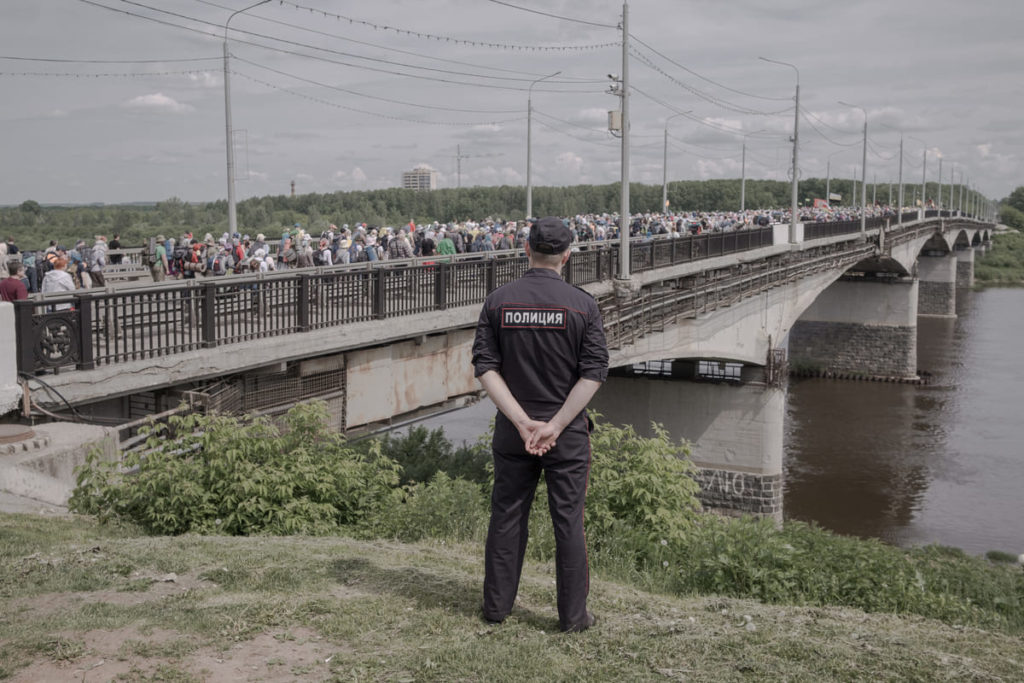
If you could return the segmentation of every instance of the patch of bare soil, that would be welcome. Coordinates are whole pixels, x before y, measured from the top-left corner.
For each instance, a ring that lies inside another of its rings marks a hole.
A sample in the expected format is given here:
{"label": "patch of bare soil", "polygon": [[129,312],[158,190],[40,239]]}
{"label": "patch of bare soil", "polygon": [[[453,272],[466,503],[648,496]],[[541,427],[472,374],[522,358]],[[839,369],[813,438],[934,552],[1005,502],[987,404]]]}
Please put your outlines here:
{"label": "patch of bare soil", "polygon": [[77,609],[86,604],[105,603],[120,606],[132,606],[160,600],[164,598],[181,594],[186,591],[215,587],[214,583],[199,578],[195,575],[179,574],[158,575],[135,572],[126,580],[131,582],[132,588],[108,589],[97,591],[88,591],[48,593],[22,598],[13,598],[9,604],[14,614],[30,609],[34,614],[41,615],[57,613],[71,609]]}
{"label": "patch of bare soil", "polygon": [[329,656],[336,648],[308,629],[294,629],[287,632],[263,633],[250,640],[234,644],[225,650],[196,646],[193,639],[173,631],[155,628],[143,635],[131,626],[115,630],[97,630],[84,633],[66,633],[61,636],[82,646],[82,654],[73,659],[60,661],[37,661],[16,673],[10,680],[17,682],[63,681],[164,680],[172,672],[177,674],[176,680],[187,674],[201,681],[236,681],[273,683],[289,681],[320,681],[329,675]]}

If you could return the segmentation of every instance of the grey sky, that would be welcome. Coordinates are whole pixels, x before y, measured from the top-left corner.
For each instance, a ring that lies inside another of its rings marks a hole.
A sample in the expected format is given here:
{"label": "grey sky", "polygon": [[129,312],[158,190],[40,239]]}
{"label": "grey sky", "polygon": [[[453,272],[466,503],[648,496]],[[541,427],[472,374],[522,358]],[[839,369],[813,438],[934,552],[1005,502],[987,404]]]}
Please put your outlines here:
{"label": "grey sky", "polygon": [[[670,121],[669,179],[740,177],[741,135],[763,130],[748,137],[747,177],[785,180],[791,152],[793,113],[755,114],[792,108],[794,70],[757,60],[759,55],[797,65],[801,81],[800,166],[803,177],[824,177],[829,157],[833,177],[849,178],[860,165],[862,113],[837,103],[840,99],[866,108],[869,128],[868,180],[896,181],[900,130],[905,134],[904,181],[920,183],[922,149],[928,147],[928,181],[936,181],[941,153],[945,183],[954,167],[991,198],[1001,198],[1024,182],[1021,71],[1024,66],[1024,5],[1016,0],[861,0],[636,0],[630,4],[630,34],[677,64],[636,43],[631,63],[632,181],[661,184],[665,117],[690,110]],[[444,38],[526,47],[586,47],[620,42],[618,30],[543,16],[486,0],[383,0],[353,4],[322,0],[275,0],[231,20],[232,102],[237,139],[238,198],[287,193],[293,179],[299,193],[399,186],[402,171],[424,163],[438,170],[441,187],[456,186],[456,153],[461,145],[462,185],[525,184],[527,87],[531,80],[560,70],[562,75],[533,87],[534,185],[616,182],[619,176],[619,142],[605,131],[607,111],[618,107],[618,99],[605,93],[608,73],[621,73],[621,48],[532,50],[460,44]],[[238,0],[4,0],[0,8],[0,54],[7,57],[89,60],[211,60],[190,62],[85,64],[0,59],[0,147],[3,151],[0,202],[117,202],[167,199],[210,200],[226,197],[222,39],[124,14],[134,13],[221,36],[229,13],[252,3]],[[515,5],[613,27],[620,21],[622,3],[605,0],[509,0]]]}

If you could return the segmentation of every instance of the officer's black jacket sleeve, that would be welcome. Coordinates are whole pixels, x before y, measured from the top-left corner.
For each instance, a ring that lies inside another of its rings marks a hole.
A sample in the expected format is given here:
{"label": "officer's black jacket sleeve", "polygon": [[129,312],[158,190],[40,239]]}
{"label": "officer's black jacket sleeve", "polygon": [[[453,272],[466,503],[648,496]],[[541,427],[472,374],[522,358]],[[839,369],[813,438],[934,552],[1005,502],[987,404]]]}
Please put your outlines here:
{"label": "officer's black jacket sleeve", "polygon": [[586,329],[582,339],[578,358],[577,371],[578,377],[603,383],[607,378],[609,362],[609,357],[600,312],[595,301],[592,300],[586,318]]}
{"label": "officer's black jacket sleeve", "polygon": [[495,332],[489,313],[488,303],[486,301],[480,313],[472,349],[472,362],[474,366],[474,376],[479,377],[491,370],[501,373],[502,357],[499,341]]}

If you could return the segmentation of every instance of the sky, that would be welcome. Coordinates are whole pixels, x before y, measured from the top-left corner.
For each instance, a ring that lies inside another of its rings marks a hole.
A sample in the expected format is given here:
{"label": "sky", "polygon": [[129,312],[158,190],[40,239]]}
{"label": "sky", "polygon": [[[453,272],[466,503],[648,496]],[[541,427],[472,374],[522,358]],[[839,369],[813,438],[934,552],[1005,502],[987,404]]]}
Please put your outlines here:
{"label": "sky", "polygon": [[[361,190],[401,186],[401,172],[426,164],[437,171],[439,187],[527,184],[528,103],[532,103],[532,184],[536,186],[613,183],[621,178],[621,142],[608,131],[608,115],[622,100],[607,90],[623,76],[622,3],[603,0],[382,0],[356,3],[331,0],[273,0],[232,16],[227,32],[237,198],[298,193]],[[800,83],[799,160],[800,177],[860,177],[865,112],[868,126],[867,180],[897,183],[902,135],[904,182],[920,184],[925,151],[927,180],[948,183],[955,172],[990,198],[1001,199],[1024,182],[1024,39],[1024,2],[1010,0],[636,0],[628,4],[629,58],[630,179],[640,183],[741,177],[746,143],[746,178],[787,180],[791,163],[795,85]],[[0,204],[158,201],[175,197],[192,203],[227,198],[224,50],[225,21],[253,0],[4,0],[0,6]]]}

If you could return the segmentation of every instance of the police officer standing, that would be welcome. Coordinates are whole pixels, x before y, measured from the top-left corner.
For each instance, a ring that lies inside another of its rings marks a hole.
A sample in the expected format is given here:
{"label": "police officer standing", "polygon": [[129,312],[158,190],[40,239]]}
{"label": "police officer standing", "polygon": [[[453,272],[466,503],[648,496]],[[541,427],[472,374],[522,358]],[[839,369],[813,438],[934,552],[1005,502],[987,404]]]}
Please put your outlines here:
{"label": "police officer standing", "polygon": [[481,311],[473,347],[473,362],[476,376],[499,409],[493,438],[494,476],[490,525],[486,544],[483,615],[488,622],[499,623],[510,613],[516,596],[527,542],[529,513],[540,474],[544,472],[556,542],[557,605],[561,630],[568,632],[584,631],[596,622],[586,605],[589,588],[588,561],[582,520],[590,461],[588,421],[584,409],[607,376],[608,356],[599,308],[592,296],[562,280],[560,271],[570,256],[571,232],[561,219],[547,216],[533,224],[525,248],[530,268],[522,278],[490,292]]}

